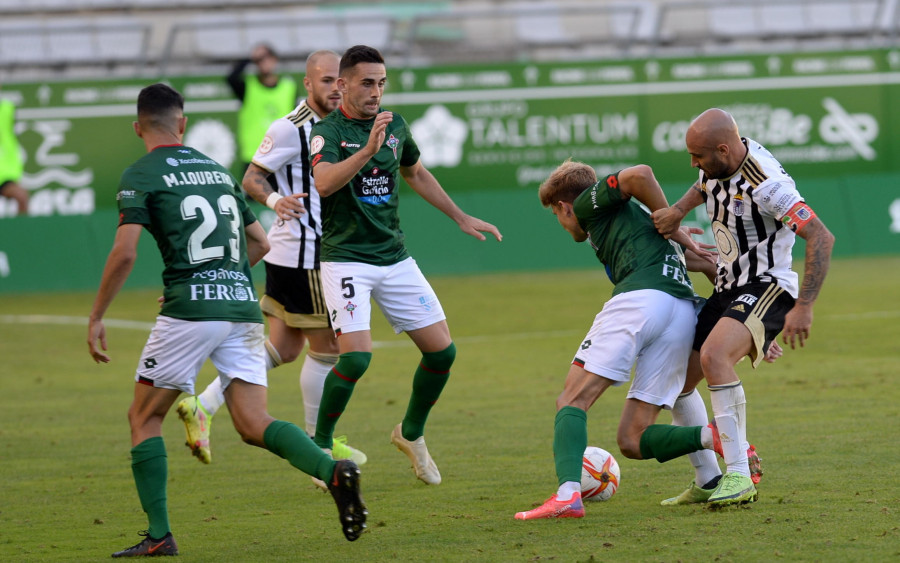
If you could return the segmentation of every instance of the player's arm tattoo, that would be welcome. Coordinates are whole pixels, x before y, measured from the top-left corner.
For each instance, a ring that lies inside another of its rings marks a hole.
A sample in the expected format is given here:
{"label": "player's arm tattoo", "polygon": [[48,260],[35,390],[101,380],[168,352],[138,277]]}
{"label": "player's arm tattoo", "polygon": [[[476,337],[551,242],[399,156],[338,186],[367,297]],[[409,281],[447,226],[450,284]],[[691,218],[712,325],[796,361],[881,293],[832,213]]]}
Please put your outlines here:
{"label": "player's arm tattoo", "polygon": [[269,173],[266,171],[251,165],[246,172],[242,182],[243,189],[255,200],[260,203],[265,204],[268,196],[274,192],[268,179]]}
{"label": "player's arm tattoo", "polygon": [[815,216],[799,233],[807,242],[804,277],[798,298],[798,303],[810,305],[816,300],[829,268],[831,253],[834,242],[834,237],[821,221]]}

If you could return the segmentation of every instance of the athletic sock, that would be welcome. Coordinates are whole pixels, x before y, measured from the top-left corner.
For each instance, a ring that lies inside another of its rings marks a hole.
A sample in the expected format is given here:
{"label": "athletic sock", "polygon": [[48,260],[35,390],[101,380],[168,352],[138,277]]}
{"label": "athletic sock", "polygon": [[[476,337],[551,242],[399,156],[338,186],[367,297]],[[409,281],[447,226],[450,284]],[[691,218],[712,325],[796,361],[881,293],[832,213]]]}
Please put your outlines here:
{"label": "athletic sock", "polygon": [[349,352],[340,355],[338,362],[329,372],[324,383],[322,399],[319,408],[315,436],[315,442],[320,448],[331,449],[333,445],[333,432],[339,418],[348,404],[356,383],[366,371],[372,356],[371,352]]}
{"label": "athletic sock", "polygon": [[575,481],[580,483],[584,452],[587,447],[587,413],[583,410],[576,407],[566,406],[558,411],[555,418],[554,430],[553,451],[557,477],[560,485],[569,481]]}
{"label": "athletic sock", "polygon": [[571,500],[574,494],[581,492],[581,484],[579,480],[578,482],[572,481],[567,481],[559,486],[557,493],[557,501],[565,502]]}
{"label": "athletic sock", "polygon": [[432,353],[423,353],[421,361],[414,374],[412,391],[406,413],[402,421],[401,430],[404,439],[412,441],[424,435],[424,428],[430,411],[439,398],[450,376],[450,369],[454,361],[456,352],[455,346],[452,342],[447,348],[441,351]]}
{"label": "athletic sock", "polygon": [[[708,422],[708,414],[703,400],[699,392],[695,389],[690,392],[680,395],[673,404],[672,413],[673,424],[680,426],[706,426]],[[695,470],[695,484],[700,486],[720,477],[721,473],[715,453],[707,448],[686,454]]]}
{"label": "athletic sock", "polygon": [[268,338],[264,342],[266,352],[265,356],[266,370],[269,371],[283,364],[284,363],[280,354]]}
{"label": "athletic sock", "polygon": [[734,472],[749,477],[750,475],[746,449],[743,445],[746,441],[746,401],[742,385],[739,381],[732,384],[717,386],[709,386],[712,406],[722,445],[724,457],[728,472]]}
{"label": "athletic sock", "polygon": [[225,402],[224,394],[220,378],[216,377],[198,397],[199,402],[206,412],[210,417],[214,416]]}
{"label": "athletic sock", "polygon": [[303,472],[327,482],[331,479],[334,469],[335,461],[311,440],[300,428],[293,424],[285,421],[275,420],[264,431],[264,442],[269,451],[287,460],[290,464]]}
{"label": "athletic sock", "polygon": [[697,426],[687,427],[656,424],[647,427],[642,434],[640,440],[640,452],[643,459],[656,459],[661,463],[704,448],[700,440],[700,432],[703,427]]}
{"label": "athletic sock", "polygon": [[338,355],[317,353],[309,350],[304,361],[300,374],[299,382],[301,389],[304,406],[305,431],[310,435],[315,435],[319,408],[322,398],[324,385],[328,374],[338,361]]}
{"label": "athletic sock", "polygon": [[161,539],[171,531],[167,511],[167,457],[163,437],[151,437],[131,449],[132,461],[131,465],[134,478],[142,508],[149,517],[148,535],[154,539]]}

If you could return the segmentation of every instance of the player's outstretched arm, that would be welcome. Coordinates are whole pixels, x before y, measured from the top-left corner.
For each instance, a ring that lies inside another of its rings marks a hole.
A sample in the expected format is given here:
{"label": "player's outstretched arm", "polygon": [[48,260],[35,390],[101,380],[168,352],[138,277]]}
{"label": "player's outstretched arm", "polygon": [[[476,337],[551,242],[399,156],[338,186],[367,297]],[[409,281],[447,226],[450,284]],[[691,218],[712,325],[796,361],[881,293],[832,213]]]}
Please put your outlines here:
{"label": "player's outstretched arm", "polygon": [[88,338],[89,352],[96,363],[107,363],[111,360],[108,355],[103,352],[107,350],[105,328],[102,319],[107,309],[121,289],[133,268],[137,255],[137,245],[142,229],[142,225],[128,223],[122,225],[118,228],[112,248],[108,256],[101,280],[100,286],[89,317]]}
{"label": "player's outstretched arm", "polygon": [[400,167],[400,173],[413,190],[429,203],[455,221],[462,231],[480,240],[487,240],[483,233],[491,233],[498,241],[502,241],[502,236],[496,226],[465,213],[455,204],[436,179],[420,162],[408,167]]}
{"label": "player's outstretched arm", "polygon": [[668,238],[672,236],[679,227],[681,222],[689,211],[702,204],[704,200],[703,195],[698,183],[695,183],[679,201],[669,207],[653,210],[651,216],[658,231],[664,236]]}
{"label": "player's outstretched arm", "polygon": [[804,274],[798,298],[793,308],[787,313],[783,330],[783,342],[795,349],[795,340],[803,347],[806,339],[808,339],[813,318],[813,305],[821,288],[830,265],[830,258],[835,238],[819,218],[814,216],[804,225],[796,233],[807,241]]}
{"label": "player's outstretched arm", "polygon": [[247,242],[247,252],[251,267],[255,265],[267,254],[270,249],[270,245],[264,229],[257,220],[254,222],[245,226],[245,234]]}
{"label": "player's outstretched arm", "polygon": [[270,172],[258,165],[251,162],[248,166],[242,181],[242,186],[245,192],[256,201],[267,206],[275,211],[279,219],[287,221],[298,217],[306,211],[300,199],[307,196],[307,193],[297,193],[284,197],[273,190],[268,180]]}

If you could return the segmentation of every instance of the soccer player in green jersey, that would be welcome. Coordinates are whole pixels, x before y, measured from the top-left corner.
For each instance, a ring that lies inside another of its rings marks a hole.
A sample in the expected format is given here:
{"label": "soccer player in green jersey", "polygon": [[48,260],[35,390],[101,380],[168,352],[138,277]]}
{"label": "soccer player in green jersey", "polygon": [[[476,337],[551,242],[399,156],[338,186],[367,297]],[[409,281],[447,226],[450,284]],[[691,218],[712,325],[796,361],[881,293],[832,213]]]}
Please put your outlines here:
{"label": "soccer player in green jersey", "polygon": [[178,554],[178,549],[170,528],[167,507],[167,459],[161,432],[164,417],[182,392],[193,394],[196,375],[207,358],[212,361],[222,382],[234,426],[245,442],[266,449],[288,460],[295,468],[326,481],[338,507],[343,533],[352,542],[364,531],[367,512],[359,492],[359,469],[351,460],[334,461],[293,424],[272,418],[266,411],[266,377],[263,323],[249,268],[269,250],[266,234],[245,202],[236,182],[224,167],[181,142],[185,128],[182,96],[165,84],[154,84],[143,89],[138,98],[135,132],[143,141],[148,153],[123,172],[118,194],[119,224],[89,319],[88,349],[96,362],[109,363],[103,316],[133,268],[139,236],[145,227],[156,241],[163,260],[164,303],[138,363],[133,401],[128,413],[132,438],[132,470],[142,506],[150,523],[144,540],[127,549],[114,553],[113,557]]}
{"label": "soccer player in green jersey", "polygon": [[585,164],[566,160],[539,188],[540,203],[550,208],[562,227],[578,242],[588,241],[614,284],[612,297],[607,301],[577,351],[568,372],[564,389],[557,399],[553,449],[559,486],[556,494],[539,507],[515,514],[516,519],[584,517],[580,486],[583,454],[587,445],[587,411],[607,388],[629,382],[633,366],[635,374],[627,396],[617,433],[618,448],[627,458],[665,461],[700,450],[713,448],[713,431],[707,426],[684,427],[654,424],[662,408],[671,409],[683,386],[696,318],[697,297],[687,273],[688,265],[680,244],[687,247],[692,269],[708,272],[712,269],[711,255],[699,247],[683,229],[676,232],[671,243],[658,234],[649,215],[634,199],[653,210],[667,207],[666,199],[650,168],[642,165],[625,169],[598,182],[594,169]]}
{"label": "soccer player in green jersey", "polygon": [[372,355],[370,322],[373,298],[398,334],[405,331],[423,354],[415,371],[412,392],[403,421],[393,429],[390,441],[411,459],[417,477],[428,484],[439,484],[442,477],[425,444],[424,429],[427,418],[448,379],[456,350],[439,300],[406,249],[398,217],[399,175],[422,197],[457,223],[463,232],[485,241],[484,232],[502,238],[496,226],[463,213],[420,161],[418,148],[403,117],[382,109],[380,103],[386,81],[385,61],[375,48],[359,45],[347,50],[340,61],[338,85],[342,94],[342,105],[313,127],[310,145],[311,165],[322,204],[321,272],[326,302],[339,343],[340,358],[326,378],[314,441],[323,448],[331,448],[334,428],[349,400],[355,385],[367,369]]}

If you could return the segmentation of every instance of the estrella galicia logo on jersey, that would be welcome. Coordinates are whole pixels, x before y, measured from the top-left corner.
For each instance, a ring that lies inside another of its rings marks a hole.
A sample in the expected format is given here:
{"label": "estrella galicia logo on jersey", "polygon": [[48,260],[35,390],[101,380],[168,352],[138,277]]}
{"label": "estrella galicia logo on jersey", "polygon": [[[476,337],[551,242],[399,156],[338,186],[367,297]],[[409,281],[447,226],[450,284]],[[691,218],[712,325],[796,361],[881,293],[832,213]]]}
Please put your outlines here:
{"label": "estrella galicia logo on jersey", "polygon": [[374,167],[367,171],[363,172],[355,178],[354,185],[354,193],[360,200],[373,205],[380,205],[389,201],[394,191],[395,185],[393,175],[389,173],[385,174],[378,167]]}
{"label": "estrella galicia logo on jersey", "polygon": [[166,163],[170,165],[171,166],[175,167],[179,166],[179,161],[176,159],[170,157],[166,159]]}
{"label": "estrella galicia logo on jersey", "polygon": [[349,143],[346,141],[342,140],[340,144],[341,148],[360,148],[361,145],[358,143]]}
{"label": "estrella galicia logo on jersey", "polygon": [[148,358],[143,361],[145,369],[151,369],[155,368],[158,364],[155,358]]}
{"label": "estrella galicia logo on jersey", "polygon": [[744,211],[743,199],[741,195],[736,195],[733,202],[733,212],[735,216],[742,216]]}
{"label": "estrella galicia logo on jersey", "polygon": [[385,144],[392,149],[393,153],[395,159],[397,159],[397,148],[399,145],[399,140],[391,133]]}

